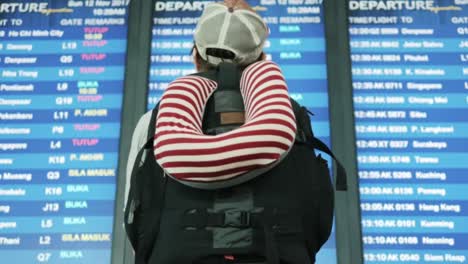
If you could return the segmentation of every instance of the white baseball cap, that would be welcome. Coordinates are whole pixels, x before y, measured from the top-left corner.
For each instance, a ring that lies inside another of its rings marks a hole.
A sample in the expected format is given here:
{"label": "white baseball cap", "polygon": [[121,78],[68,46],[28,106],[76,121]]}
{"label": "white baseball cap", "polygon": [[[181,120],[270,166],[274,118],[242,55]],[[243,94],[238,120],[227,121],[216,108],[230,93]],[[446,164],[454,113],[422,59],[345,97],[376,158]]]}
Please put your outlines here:
{"label": "white baseball cap", "polygon": [[196,27],[194,37],[197,50],[201,57],[211,64],[216,65],[223,61],[227,61],[242,65],[247,65],[257,60],[262,53],[263,47],[269,31],[267,26],[263,20],[259,15],[252,11],[245,9],[230,8],[223,4],[219,3],[213,3],[206,6],[200,18]]}

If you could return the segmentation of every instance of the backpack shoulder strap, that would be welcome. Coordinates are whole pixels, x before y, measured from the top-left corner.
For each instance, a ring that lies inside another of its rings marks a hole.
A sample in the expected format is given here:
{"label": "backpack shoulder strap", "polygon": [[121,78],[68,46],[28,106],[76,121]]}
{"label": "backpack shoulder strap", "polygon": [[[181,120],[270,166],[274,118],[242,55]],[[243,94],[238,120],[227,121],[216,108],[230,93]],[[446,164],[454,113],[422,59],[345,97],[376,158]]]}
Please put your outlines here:
{"label": "backpack shoulder strap", "polygon": [[333,158],[335,162],[337,170],[336,173],[336,189],[340,191],[347,191],[347,176],[346,171],[343,166],[330,149],[326,144],[319,139],[314,136],[312,128],[310,122],[309,114],[313,114],[304,107],[298,104],[295,100],[291,99],[292,106],[296,116],[297,127],[296,142],[308,145],[314,149],[321,151],[327,154]]}

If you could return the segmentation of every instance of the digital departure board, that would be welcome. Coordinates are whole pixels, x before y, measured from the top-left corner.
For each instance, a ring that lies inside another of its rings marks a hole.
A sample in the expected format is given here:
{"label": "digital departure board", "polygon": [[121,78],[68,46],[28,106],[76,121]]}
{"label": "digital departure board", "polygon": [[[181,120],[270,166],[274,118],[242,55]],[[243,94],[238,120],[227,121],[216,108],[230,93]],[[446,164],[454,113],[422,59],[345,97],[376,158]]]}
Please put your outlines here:
{"label": "digital departure board", "polygon": [[351,52],[358,155],[364,251],[365,263],[467,263],[468,253],[468,47],[468,0],[413,0],[361,1],[350,0],[349,5],[349,28]]}
{"label": "digital departure board", "polygon": [[120,128],[120,122],[126,48],[128,0],[57,0],[17,1],[1,0],[0,6],[0,262],[24,264],[39,263],[110,263]]}
{"label": "digital departure board", "polygon": [[[248,2],[263,17],[270,29],[271,33],[266,43],[265,51],[268,58],[279,64],[286,78],[291,96],[315,114],[312,118],[314,134],[330,145],[329,135],[330,131],[329,124],[326,63],[326,57],[322,0],[254,0]],[[190,51],[193,45],[193,35],[196,24],[206,4],[215,1],[156,1],[154,6],[152,50],[148,102],[148,110],[153,108],[170,82],[178,77],[195,72]],[[336,263],[335,236],[334,231],[329,240],[320,251],[318,255],[317,263]]]}

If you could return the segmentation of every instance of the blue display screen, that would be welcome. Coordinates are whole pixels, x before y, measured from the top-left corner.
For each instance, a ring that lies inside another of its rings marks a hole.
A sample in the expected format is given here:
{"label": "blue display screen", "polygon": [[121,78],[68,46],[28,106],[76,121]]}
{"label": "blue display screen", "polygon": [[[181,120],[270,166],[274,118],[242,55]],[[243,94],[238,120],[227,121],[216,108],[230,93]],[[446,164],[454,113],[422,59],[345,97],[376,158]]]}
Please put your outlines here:
{"label": "blue display screen", "polygon": [[[270,29],[271,33],[265,45],[265,50],[268,59],[272,60],[279,64],[286,78],[291,97],[315,114],[312,118],[312,123],[315,135],[330,145],[330,129],[329,124],[325,41],[323,11],[322,0],[254,0],[248,2],[263,17]],[[196,24],[206,4],[215,1],[156,1],[154,9],[152,36],[152,47],[148,103],[148,110],[153,108],[170,82],[178,77],[195,72],[190,51],[193,45],[193,35]],[[328,242],[322,248],[318,255],[317,263],[336,263],[335,236],[334,231]]]}
{"label": "blue display screen", "polygon": [[353,1],[349,1],[349,24],[357,140],[364,251],[365,263],[466,263],[468,256],[468,87],[468,2],[460,0],[422,1]]}
{"label": "blue display screen", "polygon": [[0,254],[2,263],[110,263],[120,128],[120,123],[126,50],[128,0],[88,0],[82,1],[68,0],[9,1],[1,0],[0,5]]}

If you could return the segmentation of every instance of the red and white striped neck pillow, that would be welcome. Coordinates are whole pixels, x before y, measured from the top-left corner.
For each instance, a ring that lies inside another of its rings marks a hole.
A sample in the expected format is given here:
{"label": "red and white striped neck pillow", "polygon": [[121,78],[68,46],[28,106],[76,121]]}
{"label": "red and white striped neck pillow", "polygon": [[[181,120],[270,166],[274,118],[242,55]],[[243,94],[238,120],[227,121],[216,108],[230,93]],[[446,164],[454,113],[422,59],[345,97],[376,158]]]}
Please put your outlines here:
{"label": "red and white striped neck pillow", "polygon": [[278,65],[270,61],[262,61],[251,65],[243,71],[240,83],[246,114],[245,124],[234,130],[218,135],[204,135],[202,131],[202,122],[205,106],[210,96],[217,89],[217,82],[198,76],[189,76],[178,78],[170,84],[161,99],[156,124],[154,147],[154,153],[157,163],[162,167],[166,174],[183,183],[196,188],[211,189],[226,187],[241,183],[253,178],[272,168],[286,155],[294,143],[296,132],[296,123],[284,78]]}

